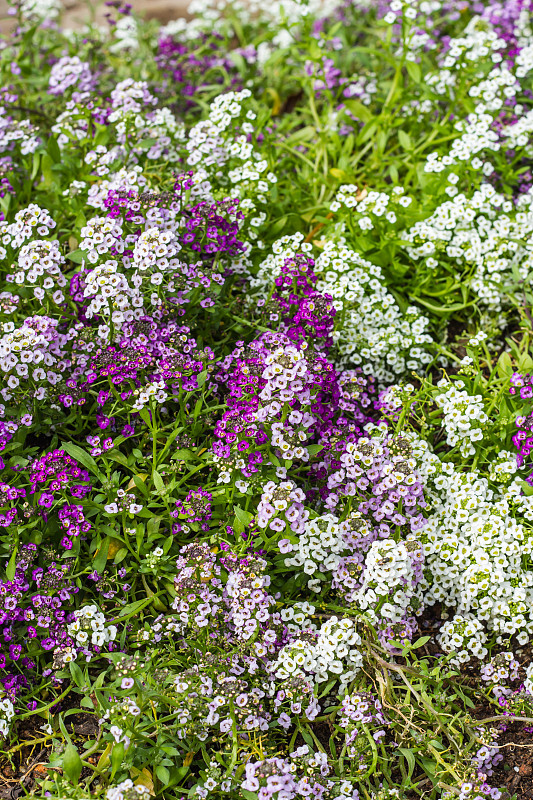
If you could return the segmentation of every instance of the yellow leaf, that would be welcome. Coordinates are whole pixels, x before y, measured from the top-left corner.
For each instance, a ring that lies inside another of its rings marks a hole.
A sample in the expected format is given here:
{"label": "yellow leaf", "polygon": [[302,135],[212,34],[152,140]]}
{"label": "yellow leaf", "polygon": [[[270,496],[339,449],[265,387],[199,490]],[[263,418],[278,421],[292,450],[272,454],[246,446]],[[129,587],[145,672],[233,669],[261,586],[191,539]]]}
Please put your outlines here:
{"label": "yellow leaf", "polygon": [[282,105],[281,100],[278,93],[275,89],[271,88],[267,88],[267,92],[273,100],[274,104],[272,110],[272,116],[279,114]]}
{"label": "yellow leaf", "polygon": [[188,752],[184,759],[183,764],[184,767],[189,767],[194,757],[195,753],[191,751],[192,752]]}
{"label": "yellow leaf", "polygon": [[107,560],[110,560],[114,558],[123,545],[119,540],[114,540],[114,539],[110,542],[108,551]]}
{"label": "yellow leaf", "polygon": [[147,767],[143,768],[140,772],[137,768],[131,767],[130,774],[135,786],[142,786],[146,788],[151,796],[155,796],[154,784],[152,774]]}
{"label": "yellow leaf", "polygon": [[[133,478],[132,478],[129,483],[127,487],[128,490],[136,488],[135,485]],[[147,473],[141,473],[135,476],[139,478],[143,481],[145,481],[147,477]]]}
{"label": "yellow leaf", "polygon": [[112,743],[108,743],[98,762],[97,766],[97,770],[100,772],[109,760],[109,755],[111,751],[112,747]]}

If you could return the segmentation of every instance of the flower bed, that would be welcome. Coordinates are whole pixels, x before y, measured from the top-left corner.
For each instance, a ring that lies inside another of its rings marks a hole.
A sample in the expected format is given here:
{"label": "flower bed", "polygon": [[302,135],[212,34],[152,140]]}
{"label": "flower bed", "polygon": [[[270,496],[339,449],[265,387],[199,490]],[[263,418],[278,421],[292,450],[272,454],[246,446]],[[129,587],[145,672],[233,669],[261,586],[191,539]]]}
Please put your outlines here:
{"label": "flower bed", "polygon": [[120,0],[108,2],[106,28],[62,29],[58,0],[19,0],[1,46],[0,171],[0,372],[0,797],[122,800],[231,798],[235,800],[533,799],[533,654],[533,360],[529,352],[533,329],[533,148],[533,7],[525,0],[504,3],[445,0],[279,0],[269,3],[192,0],[190,21],[143,22]]}

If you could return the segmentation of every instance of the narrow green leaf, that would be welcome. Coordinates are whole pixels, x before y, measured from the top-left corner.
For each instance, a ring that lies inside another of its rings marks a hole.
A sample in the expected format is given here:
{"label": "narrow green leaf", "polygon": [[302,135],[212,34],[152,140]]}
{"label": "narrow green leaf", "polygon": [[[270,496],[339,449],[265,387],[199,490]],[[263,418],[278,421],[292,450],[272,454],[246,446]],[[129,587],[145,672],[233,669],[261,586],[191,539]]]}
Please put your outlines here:
{"label": "narrow green leaf", "polygon": [[92,456],[80,447],[70,442],[62,444],[63,449],[80,464],[95,475],[100,476],[100,472],[96,463]]}
{"label": "narrow green leaf", "polygon": [[16,568],[16,560],[18,551],[18,547],[15,547],[10,557],[6,570],[6,576],[8,581],[13,581],[15,576]]}
{"label": "narrow green leaf", "polygon": [[406,61],[406,67],[407,71],[412,80],[416,83],[420,83],[422,75],[420,65],[413,61]]}
{"label": "narrow green leaf", "polygon": [[71,784],[75,785],[78,783],[82,769],[82,761],[76,748],[72,742],[69,742],[66,747],[62,759],[62,765],[64,773],[68,778]]}

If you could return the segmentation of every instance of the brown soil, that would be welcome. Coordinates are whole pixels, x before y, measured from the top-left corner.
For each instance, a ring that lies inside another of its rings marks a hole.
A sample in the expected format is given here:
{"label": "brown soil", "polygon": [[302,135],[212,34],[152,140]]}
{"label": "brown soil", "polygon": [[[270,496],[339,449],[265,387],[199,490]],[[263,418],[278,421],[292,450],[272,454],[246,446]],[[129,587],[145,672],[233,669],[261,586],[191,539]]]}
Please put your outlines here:
{"label": "brown soil", "polygon": [[[179,17],[187,16],[186,10],[190,0],[128,0],[132,5],[135,12],[144,16],[148,19],[157,19],[164,24]],[[63,0],[65,11],[63,18],[63,27],[75,29],[91,18],[92,9],[96,9],[96,22],[103,23],[106,9],[102,0]],[[7,0],[0,0],[0,30],[10,27],[11,18],[7,14],[8,4]]]}

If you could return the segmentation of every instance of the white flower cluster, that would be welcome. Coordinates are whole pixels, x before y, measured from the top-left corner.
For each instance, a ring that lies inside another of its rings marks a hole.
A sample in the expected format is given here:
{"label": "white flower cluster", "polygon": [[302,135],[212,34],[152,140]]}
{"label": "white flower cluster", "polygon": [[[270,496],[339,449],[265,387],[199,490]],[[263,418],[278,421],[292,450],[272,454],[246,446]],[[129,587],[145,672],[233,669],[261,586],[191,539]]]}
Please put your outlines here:
{"label": "white flower cluster", "polygon": [[[520,50],[513,66],[504,63],[500,50],[505,49],[506,44],[485,20],[473,17],[464,32],[464,36],[450,40],[450,45],[442,62],[440,71],[426,77],[426,82],[438,94],[447,94],[451,96],[459,75],[470,83],[469,95],[476,100],[476,107],[466,118],[457,120],[455,127],[460,134],[443,157],[438,152],[430,153],[425,166],[426,172],[440,172],[449,165],[462,162],[475,169],[483,168],[485,174],[491,174],[494,168],[481,157],[484,151],[497,151],[501,148],[500,138],[493,126],[494,118],[503,108],[506,102],[515,97],[519,90],[518,78],[523,77],[533,68],[532,48],[525,46],[530,41],[531,31],[527,29],[527,39],[522,38]],[[484,60],[489,56],[494,65],[488,74],[476,70],[478,59]],[[528,143],[523,134],[529,125],[526,121],[524,132],[519,121],[514,142],[525,147]],[[523,106],[517,106],[519,115]],[[511,132],[503,130],[504,137]]]}
{"label": "white flower cluster", "polygon": [[64,295],[61,289],[65,287],[67,282],[60,267],[66,262],[60,250],[59,241],[33,240],[21,248],[18,255],[18,271],[8,275],[6,279],[19,285],[33,286],[33,294],[37,299],[42,301],[46,294],[50,295],[56,304],[63,303]]}
{"label": "white flower cluster", "polygon": [[418,12],[417,10],[418,2],[414,0],[393,0],[389,4],[389,11],[384,15],[383,20],[389,24],[401,24],[402,16],[408,19],[415,19]]}
{"label": "white flower cluster", "polygon": [[[449,166],[456,164],[461,161],[468,162],[470,166],[476,166],[476,155],[486,150],[498,151],[500,147],[497,133],[492,129],[493,121],[492,115],[484,112],[478,107],[476,111],[471,113],[466,120],[459,120],[454,126],[461,134],[454,142],[446,155],[442,156],[437,152],[433,152],[428,155],[424,168],[425,172],[436,173],[442,172]],[[478,159],[480,168],[484,163]]]}
{"label": "white flower cluster", "polygon": [[56,19],[62,11],[61,0],[21,0],[20,7],[20,11],[23,18],[33,21],[42,20],[49,20]]}
{"label": "white flower cluster", "polygon": [[285,566],[290,567],[301,567],[305,574],[312,577],[307,585],[313,591],[320,592],[322,584],[319,579],[313,577],[316,573],[334,572],[341,561],[342,553],[348,549],[343,537],[338,518],[331,514],[326,514],[305,523],[305,530],[299,535],[296,543],[292,544],[287,540],[281,540],[282,551],[294,553],[289,557],[285,559]]}
{"label": "white flower cluster", "polygon": [[493,459],[490,463],[489,468],[489,476],[490,480],[496,483],[507,484],[511,481],[513,475],[518,471],[518,467],[516,454],[506,450],[501,450]]}
{"label": "white flower cluster", "polygon": [[444,623],[437,638],[445,653],[453,653],[450,663],[458,665],[468,662],[472,656],[482,660],[488,652],[486,646],[487,636],[481,623],[473,616],[462,616],[458,614],[452,620]]}
{"label": "white flower cluster", "polygon": [[34,238],[35,232],[40,236],[47,236],[56,224],[47,211],[32,203],[26,208],[21,210],[15,214],[15,219],[13,223],[9,224],[5,221],[0,222],[0,236],[3,247],[0,247],[0,258],[5,258],[7,253],[4,247],[10,245],[14,248],[18,248],[22,246],[26,240]]}
{"label": "white flower cluster", "polygon": [[[84,296],[91,299],[85,312],[88,319],[96,315],[102,316],[105,320],[110,320],[116,328],[120,329],[123,323],[138,319],[142,313],[143,299],[137,292],[129,286],[126,276],[118,271],[118,263],[114,260],[109,260],[91,270],[85,277],[86,285],[84,291]],[[110,329],[107,321],[99,325],[99,335],[105,338],[109,335]]]}
{"label": "white flower cluster", "polygon": [[174,261],[169,261],[181,250],[181,246],[177,241],[175,235],[172,230],[162,230],[156,227],[150,227],[141,234],[137,240],[133,252],[133,266],[142,272],[148,271],[152,272],[155,266],[157,271],[168,269],[173,266]]}
{"label": "white flower cluster", "polygon": [[171,110],[165,107],[154,111],[146,121],[146,127],[142,135],[154,141],[146,152],[146,157],[151,160],[159,159],[164,156],[166,162],[175,162],[180,160],[181,156],[179,150],[180,143],[184,141],[186,137],[186,133],[185,126],[175,118]]}
{"label": "white flower cluster", "polygon": [[114,247],[119,254],[124,251],[124,242],[122,238],[123,231],[121,222],[118,220],[112,220],[108,217],[94,217],[89,219],[86,225],[81,228],[80,234],[81,238],[79,248],[87,253],[86,257],[88,262],[92,264],[97,264],[100,256],[106,254]]}
{"label": "white flower cluster", "polygon": [[[487,480],[476,471],[458,472],[450,462],[443,462],[430,451],[428,443],[412,434],[410,440],[425,487],[425,496],[432,510],[427,523],[420,535],[425,555],[425,577],[422,583],[424,603],[431,604],[438,602],[455,610],[462,617],[473,615],[497,635],[497,643],[504,642],[511,634],[516,634],[520,644],[525,644],[533,633],[533,571],[527,567],[533,549],[533,537],[531,533],[533,518],[533,498],[522,494],[520,479],[516,478],[506,487],[491,489]],[[514,519],[517,511],[522,520]]]}
{"label": "white flower cluster", "polygon": [[513,109],[514,113],[518,116],[517,122],[506,126],[502,129],[502,134],[506,140],[505,144],[510,149],[524,148],[524,155],[529,156],[533,153],[533,149],[531,145],[531,136],[533,132],[533,110],[530,110],[523,114],[524,106],[520,104],[516,104]]}
{"label": "white flower cluster", "polygon": [[[317,291],[331,295],[336,309],[334,340],[338,348],[340,366],[363,365],[363,370],[374,375],[382,383],[389,382],[407,370],[420,370],[432,360],[427,346],[433,341],[427,332],[428,320],[412,305],[402,314],[395,300],[388,291],[380,267],[373,265],[347,246],[345,240],[336,241],[326,241],[314,267],[319,279],[316,285]],[[302,233],[283,237],[273,245],[273,252],[261,263],[257,276],[251,278],[250,285],[266,297],[274,280],[279,274],[285,260],[303,252],[309,254],[313,246],[304,242]]]}
{"label": "white flower cluster", "polygon": [[5,115],[5,107],[0,107],[0,152],[10,151],[14,143],[18,142],[20,145],[20,150],[22,155],[33,153],[39,145],[41,141],[38,128],[32,124],[30,120],[17,120]]}
{"label": "white flower cluster", "polygon": [[117,785],[108,789],[106,795],[106,800],[150,800],[151,794],[148,788],[139,784],[134,784],[131,779],[126,779]]}
{"label": "white flower cluster", "polygon": [[122,150],[119,146],[109,148],[102,144],[98,144],[84,155],[84,162],[91,166],[91,171],[95,174],[100,177],[104,176],[110,173],[112,164],[120,158]]}
{"label": "white flower cluster", "polygon": [[[520,51],[515,58],[516,70],[515,69],[517,78],[525,77],[533,68],[533,44],[530,43],[531,41],[532,30],[530,24],[530,15],[524,12],[521,16],[524,23],[522,42],[523,45]],[[529,42],[526,47],[526,38]]]}
{"label": "white flower cluster", "polygon": [[[461,66],[461,62],[470,62],[474,64],[485,57],[490,53],[495,53],[506,46],[505,40],[500,39],[490,26],[478,16],[474,16],[463,31],[463,36],[450,39],[449,45],[442,63],[443,68],[448,69]],[[497,57],[493,61],[502,60]]]}
{"label": "white flower cluster", "polygon": [[326,17],[342,4],[339,0],[273,0],[267,4],[257,0],[200,0],[192,0],[188,7],[188,14],[192,17],[203,16],[206,22],[212,23],[224,19],[224,12],[231,8],[232,13],[237,14],[241,24],[252,21],[258,16],[277,25],[284,24],[295,25],[301,22],[305,17]]}
{"label": "white flower cluster", "polygon": [[372,97],[377,91],[377,80],[375,77],[362,75],[351,78],[349,83],[345,85],[343,94],[347,98],[355,97],[365,105],[369,105],[372,101]]}
{"label": "white flower cluster", "polygon": [[326,242],[316,261],[315,270],[320,277],[316,287],[318,291],[331,295],[337,311],[334,339],[340,355],[340,365],[363,365],[364,372],[371,372],[381,382],[390,381],[407,370],[423,371],[423,366],[432,361],[427,346],[433,342],[431,337],[427,332],[428,320],[412,305],[402,314],[394,298],[387,290],[385,280],[380,268],[364,259],[342,240]]}
{"label": "white flower cluster", "polygon": [[135,389],[133,393],[135,400],[133,407],[134,410],[139,411],[146,406],[150,404],[150,400],[153,399],[156,403],[160,405],[167,399],[168,395],[166,391],[166,385],[164,380],[152,383],[145,386],[141,389]]}
{"label": "white flower cluster", "polygon": [[438,387],[447,390],[436,396],[435,402],[443,411],[442,427],[446,430],[446,441],[452,447],[460,443],[460,451],[463,458],[475,454],[474,442],[482,441],[484,427],[488,420],[488,417],[484,410],[483,399],[481,395],[471,395],[464,390],[465,384],[461,379],[452,383],[445,378],[436,383]]}
{"label": "white flower cluster", "polygon": [[[393,622],[399,622],[410,607],[410,603],[415,593],[412,559],[407,542],[413,542],[419,552],[421,549],[416,537],[412,533],[407,535],[406,540],[397,542],[391,538],[373,542],[366,557],[363,585],[352,600],[374,620],[378,619],[374,609],[379,607],[379,614]],[[383,598],[387,599],[379,605]]]}
{"label": "white flower cluster", "polygon": [[106,625],[105,615],[100,611],[96,605],[88,605],[74,611],[75,621],[69,624],[67,627],[68,634],[74,639],[79,649],[86,657],[87,662],[92,658],[92,652],[87,648],[91,645],[101,648],[105,644],[115,640],[117,633],[117,628],[113,625]]}
{"label": "white flower cluster", "polygon": [[285,679],[292,676],[311,677],[315,683],[321,683],[333,675],[339,679],[341,692],[357,674],[362,667],[363,659],[358,648],[361,644],[361,639],[356,630],[353,620],[346,618],[331,617],[318,630],[314,624],[303,630],[300,635],[283,647],[273,665],[273,671],[278,679]]}
{"label": "white flower cluster", "polygon": [[413,244],[405,249],[414,260],[425,258],[427,266],[434,268],[443,258],[473,273],[473,277],[469,279],[470,287],[490,310],[500,310],[502,301],[501,285],[505,277],[516,267],[524,280],[533,269],[533,214],[530,209],[531,197],[527,194],[522,202],[527,211],[516,210],[511,202],[497,192],[488,184],[484,184],[469,198],[462,193],[440,205],[430,217],[413,225],[409,230],[402,233],[401,238]]}
{"label": "white flower cluster", "polygon": [[[196,168],[195,186],[191,191],[191,195],[200,194],[205,198],[213,194],[211,183],[220,171],[221,166],[226,165],[227,176],[234,190],[243,200],[240,206],[241,210],[252,210],[255,206],[253,195],[261,202],[266,202],[269,184],[278,182],[276,176],[268,171],[268,162],[255,151],[252,144],[247,140],[247,134],[253,131],[252,123],[256,115],[251,109],[244,113],[243,102],[251,96],[250,90],[246,89],[239,92],[228,92],[217,96],[211,103],[208,118],[198,123],[191,129],[186,147],[188,152],[187,165]],[[239,123],[240,134],[235,136],[235,123]]]}
{"label": "white flower cluster", "polygon": [[284,422],[276,422],[272,423],[271,444],[279,450],[285,459],[300,459],[304,461],[309,461],[309,453],[304,444],[309,438],[307,430],[316,420],[310,413],[306,411],[302,412],[296,409],[292,409],[288,416],[287,420],[291,425],[291,432],[289,435]]}
{"label": "white flower cluster", "polygon": [[[30,363],[40,363],[43,359],[43,354],[37,349],[46,345],[46,339],[39,330],[24,324],[18,328],[14,328],[9,332],[5,333],[0,339],[0,369],[5,372],[9,372],[13,369],[19,370],[19,366]],[[5,331],[6,325],[3,326]]]}
{"label": "white flower cluster", "polygon": [[82,103],[74,103],[57,117],[55,123],[51,128],[52,133],[56,135],[58,146],[62,150],[68,147],[73,148],[79,146],[79,142],[88,137],[89,124],[87,115]]}
{"label": "white flower cluster", "polygon": [[57,365],[57,358],[50,352],[49,341],[58,321],[42,315],[26,318],[20,328],[15,328],[14,323],[3,323],[4,334],[0,339],[0,370],[5,373],[0,395],[7,401],[13,397],[11,390],[16,389],[21,383],[27,390],[29,380],[33,385],[33,397],[38,400],[42,400],[46,393],[46,389],[43,385],[35,388],[35,384],[44,381],[49,384],[54,385],[58,383],[61,375],[50,367]]}
{"label": "white flower cluster", "polygon": [[524,685],[526,691],[533,695],[533,661],[526,668],[526,679]]}
{"label": "white flower cluster", "polygon": [[15,713],[13,704],[3,692],[0,695],[0,736],[7,737],[10,723]]}
{"label": "white flower cluster", "polygon": [[113,33],[114,43],[109,47],[110,51],[115,53],[138,48],[138,26],[134,16],[120,16],[113,28]]}
{"label": "white flower cluster", "polygon": [[341,186],[330,206],[331,212],[336,212],[343,206],[349,209],[355,209],[357,216],[357,225],[364,231],[373,229],[376,221],[370,215],[376,218],[384,218],[388,223],[393,224],[397,222],[397,216],[394,208],[398,205],[405,209],[412,203],[412,198],[405,195],[403,187],[395,187],[390,195],[383,192],[369,191],[363,190],[359,191],[357,186],[353,184]]}

